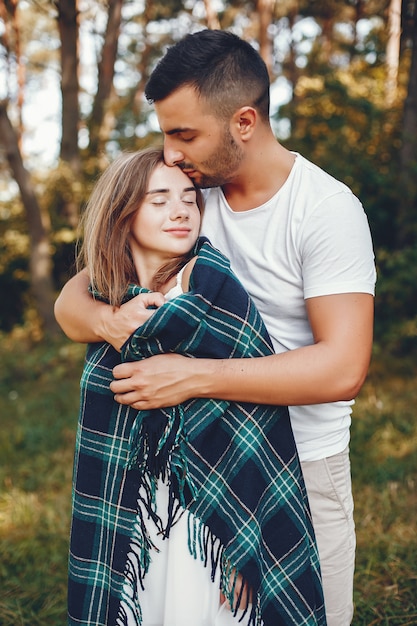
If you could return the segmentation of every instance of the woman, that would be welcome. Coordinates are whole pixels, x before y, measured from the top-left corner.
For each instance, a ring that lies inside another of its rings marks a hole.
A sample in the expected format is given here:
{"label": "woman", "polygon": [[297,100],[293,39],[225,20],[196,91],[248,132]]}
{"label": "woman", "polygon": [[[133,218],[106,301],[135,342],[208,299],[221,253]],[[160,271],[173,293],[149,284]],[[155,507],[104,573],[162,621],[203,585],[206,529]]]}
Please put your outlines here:
{"label": "woman", "polygon": [[89,273],[92,293],[116,306],[137,295],[158,291],[162,303],[122,347],[121,354],[105,342],[89,345],[81,385],[81,406],[75,458],[73,508],[69,573],[69,625],[223,626],[240,623],[273,626],[284,624],[325,624],[318,558],[304,485],[286,408],[227,402],[221,400],[197,399],[166,409],[139,412],[115,402],[109,387],[115,364],[164,352],[177,352],[193,357],[255,357],[272,353],[271,343],[259,314],[230,269],[228,261],[204,239],[198,239],[202,207],[201,195],[181,169],[164,165],[162,150],[152,149],[119,157],[105,172],[94,189],[84,216],[84,240],[79,259]]}

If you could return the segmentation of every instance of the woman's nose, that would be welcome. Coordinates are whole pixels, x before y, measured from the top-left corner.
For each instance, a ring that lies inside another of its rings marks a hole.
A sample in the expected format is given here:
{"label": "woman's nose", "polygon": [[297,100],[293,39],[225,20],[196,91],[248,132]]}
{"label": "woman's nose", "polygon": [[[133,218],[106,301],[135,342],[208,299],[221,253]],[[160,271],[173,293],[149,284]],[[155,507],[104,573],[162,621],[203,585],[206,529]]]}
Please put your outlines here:
{"label": "woman's nose", "polygon": [[184,219],[188,219],[189,217],[189,210],[187,206],[180,200],[178,198],[178,200],[174,202],[171,212],[170,217],[171,220]]}

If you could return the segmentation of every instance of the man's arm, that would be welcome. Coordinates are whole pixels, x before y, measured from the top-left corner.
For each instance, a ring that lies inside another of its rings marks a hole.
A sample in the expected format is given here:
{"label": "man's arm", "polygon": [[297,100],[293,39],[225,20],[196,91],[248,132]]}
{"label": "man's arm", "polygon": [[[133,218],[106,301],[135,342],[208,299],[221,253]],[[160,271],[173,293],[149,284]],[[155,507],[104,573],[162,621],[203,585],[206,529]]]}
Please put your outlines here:
{"label": "man's arm", "polygon": [[88,291],[89,279],[87,271],[83,270],[68,281],[62,290],[55,304],[55,315],[59,324],[67,336],[74,341],[82,343],[92,343],[102,341],[106,341],[119,350],[128,337],[152,315],[153,311],[147,308],[151,306],[161,306],[165,301],[163,295],[157,292],[145,293],[137,296],[120,307],[113,307],[94,299]]}
{"label": "man's arm", "polygon": [[353,399],[358,393],[366,377],[371,354],[373,331],[373,296],[361,292],[310,298],[306,303],[315,343],[286,353],[257,358],[216,360],[204,359],[191,359],[178,355],[160,355],[138,362],[121,364],[114,369],[115,381],[110,385],[116,400],[123,404],[129,404],[137,409],[147,409],[175,405],[193,397],[219,398],[234,401],[281,405],[302,405]]}

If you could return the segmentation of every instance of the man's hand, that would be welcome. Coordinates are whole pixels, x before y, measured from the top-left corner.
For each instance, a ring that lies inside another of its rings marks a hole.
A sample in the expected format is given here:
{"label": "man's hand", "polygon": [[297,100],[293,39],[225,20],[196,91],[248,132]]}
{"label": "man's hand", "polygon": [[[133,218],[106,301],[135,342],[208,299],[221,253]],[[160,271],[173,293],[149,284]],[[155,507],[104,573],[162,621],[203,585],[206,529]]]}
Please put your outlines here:
{"label": "man's hand", "polygon": [[165,354],[151,357],[140,361],[124,363],[116,366],[113,370],[114,380],[109,387],[115,395],[115,400],[121,404],[129,405],[138,410],[146,410],[177,405],[194,396],[191,384],[191,378],[195,359],[188,358],[177,354]]}
{"label": "man's hand", "polygon": [[115,349],[119,351],[125,342],[135,330],[144,324],[154,313],[154,309],[160,307],[165,303],[165,299],[162,293],[157,292],[141,293],[118,308],[107,306],[101,309],[101,318],[100,333],[103,339],[112,345]]}

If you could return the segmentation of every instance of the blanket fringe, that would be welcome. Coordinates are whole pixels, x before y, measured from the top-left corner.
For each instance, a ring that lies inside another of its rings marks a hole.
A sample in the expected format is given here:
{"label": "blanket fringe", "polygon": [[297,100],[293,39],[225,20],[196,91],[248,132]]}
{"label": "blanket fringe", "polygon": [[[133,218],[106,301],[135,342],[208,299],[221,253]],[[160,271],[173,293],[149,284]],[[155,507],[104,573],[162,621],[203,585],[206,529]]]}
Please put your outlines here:
{"label": "blanket fringe", "polygon": [[119,608],[116,626],[125,626],[135,624],[138,626],[142,625],[142,613],[138,599],[139,593],[139,586],[144,589],[143,580],[149,568],[151,560],[150,554],[151,550],[159,551],[157,547],[152,542],[147,531],[142,515],[138,513],[133,531],[133,536],[130,545],[130,550],[128,554],[124,573],[125,579],[122,590],[122,596]]}
{"label": "blanket fringe", "polygon": [[[210,575],[213,585],[217,574],[220,570],[219,594],[221,590],[236,619],[236,623],[241,623],[247,617],[246,626],[262,626],[262,622],[259,604],[258,594],[251,590],[247,594],[244,602],[243,596],[248,587],[247,582],[241,577],[242,584],[239,593],[235,594],[239,579],[239,575],[236,568],[227,556],[225,548],[206,526],[197,518],[192,513],[188,512],[188,549],[193,558],[200,560],[203,567],[210,567]],[[151,560],[151,550],[159,551],[150,539],[139,501],[143,503],[143,499],[138,500],[138,511],[125,570],[125,581],[123,587],[116,626],[127,626],[133,624],[141,626],[142,622],[142,617],[139,599],[140,595],[139,587],[144,590],[144,584]],[[173,508],[176,512],[174,522],[185,512],[177,500]],[[159,532],[163,531],[166,537],[166,530],[159,525],[162,520],[155,514],[151,519],[157,526]]]}
{"label": "blanket fringe", "polygon": [[[213,583],[220,567],[220,589],[238,622],[242,622],[248,616],[247,626],[262,626],[262,622],[258,591],[250,588],[246,580],[239,573],[236,567],[227,556],[227,550],[221,543],[218,538],[213,535],[209,528],[189,511],[188,516],[188,548],[193,557],[201,560],[206,568],[210,560],[211,574],[211,579]],[[240,586],[239,593],[235,594],[238,582]]]}
{"label": "blanket fringe", "polygon": [[[139,603],[138,584],[144,589],[143,581],[151,562],[150,551],[156,548],[149,538],[144,517],[144,510],[162,537],[168,538],[172,527],[183,513],[186,508],[185,489],[189,489],[192,499],[197,495],[197,491],[190,479],[184,449],[186,442],[183,407],[179,406],[167,409],[138,413],[132,429],[129,443],[131,452],[127,465],[128,469],[140,470],[140,492],[138,498],[138,512],[125,571],[125,582],[123,589],[117,626],[134,623],[140,626],[142,618]],[[262,626],[257,590],[249,589],[248,583],[239,574],[236,567],[227,556],[225,548],[205,524],[188,511],[188,548],[193,558],[201,560],[204,567],[210,567],[210,575],[214,584],[216,573],[220,570],[220,589],[238,622],[242,622],[248,616],[247,626]],[[156,506],[156,494],[159,479],[168,485],[168,507],[166,524],[164,524]],[[236,595],[236,589],[238,582],[241,587]]]}

